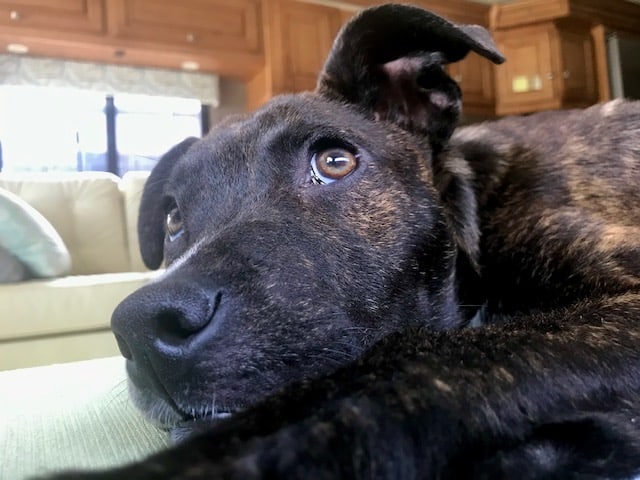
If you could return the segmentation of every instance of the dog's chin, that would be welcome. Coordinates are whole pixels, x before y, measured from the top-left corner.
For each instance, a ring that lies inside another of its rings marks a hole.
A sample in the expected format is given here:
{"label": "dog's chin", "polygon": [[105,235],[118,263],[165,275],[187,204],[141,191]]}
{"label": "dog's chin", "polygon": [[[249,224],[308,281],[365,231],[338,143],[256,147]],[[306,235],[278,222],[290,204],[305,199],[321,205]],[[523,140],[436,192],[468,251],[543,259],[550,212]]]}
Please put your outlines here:
{"label": "dog's chin", "polygon": [[130,396],[134,404],[152,424],[161,429],[168,431],[173,442],[180,442],[196,434],[207,430],[220,421],[231,417],[234,412],[227,410],[211,410],[211,408],[189,407],[181,407],[176,403],[172,404],[166,400],[148,391],[141,390],[129,380],[129,388]]}

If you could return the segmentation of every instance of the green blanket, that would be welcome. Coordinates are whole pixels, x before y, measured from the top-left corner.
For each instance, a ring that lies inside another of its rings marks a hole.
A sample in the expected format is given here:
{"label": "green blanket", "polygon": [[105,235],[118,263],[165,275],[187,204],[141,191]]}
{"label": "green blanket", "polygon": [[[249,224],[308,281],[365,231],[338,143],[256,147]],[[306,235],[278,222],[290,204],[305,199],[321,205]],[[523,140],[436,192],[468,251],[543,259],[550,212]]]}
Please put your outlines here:
{"label": "green blanket", "polygon": [[144,420],[132,404],[127,393],[124,360],[119,357],[0,372],[0,480],[17,480],[55,470],[73,468],[97,469],[133,461],[161,449],[169,443],[167,435]]}

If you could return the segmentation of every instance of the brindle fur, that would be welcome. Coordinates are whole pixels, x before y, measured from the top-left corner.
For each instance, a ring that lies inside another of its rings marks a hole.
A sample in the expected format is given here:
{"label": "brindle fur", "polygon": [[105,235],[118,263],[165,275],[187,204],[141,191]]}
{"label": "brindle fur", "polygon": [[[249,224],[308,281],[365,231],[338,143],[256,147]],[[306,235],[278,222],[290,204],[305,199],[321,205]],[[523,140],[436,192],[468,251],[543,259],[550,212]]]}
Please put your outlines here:
{"label": "brindle fur", "polygon": [[[204,431],[141,463],[106,473],[69,475],[63,478],[207,479],[211,478],[390,479],[445,478],[626,478],[640,474],[640,103],[616,101],[578,111],[544,113],[460,128],[451,136],[459,110],[459,89],[440,67],[473,50],[498,63],[502,57],[480,27],[458,27],[416,8],[388,6],[366,11],[344,28],[322,73],[317,92],[277,98],[251,116],[228,120],[201,141],[188,140],[167,154],[152,173],[143,196],[140,223],[143,257],[152,268],[167,260],[168,272],[124,301],[114,314],[113,327],[127,359],[134,399],[149,416],[168,425],[176,435]],[[329,186],[311,183],[308,164],[314,152],[335,145],[360,154],[358,170]],[[186,226],[181,237],[165,240],[164,217],[176,203]],[[214,411],[235,411],[230,419],[219,421]]]}

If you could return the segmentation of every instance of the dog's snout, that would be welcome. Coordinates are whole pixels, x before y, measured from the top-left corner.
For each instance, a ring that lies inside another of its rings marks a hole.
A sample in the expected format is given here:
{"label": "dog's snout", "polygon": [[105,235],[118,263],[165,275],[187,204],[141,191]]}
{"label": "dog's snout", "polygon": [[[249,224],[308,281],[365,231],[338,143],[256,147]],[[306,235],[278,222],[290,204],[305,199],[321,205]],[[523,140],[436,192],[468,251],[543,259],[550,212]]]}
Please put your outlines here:
{"label": "dog's snout", "polygon": [[203,332],[215,329],[220,319],[219,310],[225,294],[222,289],[209,289],[201,287],[195,282],[159,282],[145,286],[122,301],[115,310],[112,317],[112,328],[122,355],[128,359],[135,359],[137,353],[175,355],[177,351],[182,355],[189,355],[189,341]]}

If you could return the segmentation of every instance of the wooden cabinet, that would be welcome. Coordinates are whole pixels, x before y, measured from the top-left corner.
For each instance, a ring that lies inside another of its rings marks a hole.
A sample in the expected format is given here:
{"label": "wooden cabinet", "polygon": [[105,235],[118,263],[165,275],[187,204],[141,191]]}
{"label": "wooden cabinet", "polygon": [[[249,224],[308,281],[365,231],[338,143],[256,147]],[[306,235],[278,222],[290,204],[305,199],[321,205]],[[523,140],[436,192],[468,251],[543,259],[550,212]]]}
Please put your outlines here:
{"label": "wooden cabinet", "polygon": [[0,1],[0,26],[12,28],[48,30],[54,32],[65,32],[102,33],[105,27],[104,22],[104,0],[14,0],[12,1]]}
{"label": "wooden cabinet", "polygon": [[[248,107],[253,108],[277,94],[313,89],[319,72],[339,28],[358,10],[385,1],[379,0],[0,0],[0,50],[12,44],[31,55],[167,68],[197,68],[247,82]],[[416,4],[433,11],[455,22],[489,25],[508,62],[495,68],[489,61],[473,53],[462,61],[448,66],[449,73],[462,87],[464,112],[475,115],[507,114],[586,105],[610,98],[605,31],[617,31],[634,34],[640,33],[640,4],[619,0],[519,0],[492,5],[462,0],[411,0]]]}
{"label": "wooden cabinet", "polygon": [[[346,0],[341,2],[315,0],[0,0],[0,50],[12,44],[30,55],[132,65],[172,68],[193,68],[247,81],[248,106],[252,109],[277,94],[314,89],[318,75],[340,27],[360,9],[383,2],[383,0]],[[490,63],[475,55],[471,55],[462,62],[451,66],[452,75],[459,79],[463,91],[465,110],[475,114],[492,111],[494,102]],[[461,23],[487,23],[488,6],[463,0],[414,0],[417,4]]]}
{"label": "wooden cabinet", "polygon": [[265,70],[248,85],[248,108],[255,108],[277,94],[310,90],[315,88],[317,77],[330,50],[334,39],[341,25],[350,14],[338,8],[322,5],[301,2],[294,0],[264,0],[263,5],[264,9],[265,41]]}
{"label": "wooden cabinet", "polygon": [[449,74],[459,85],[462,91],[463,109],[464,113],[475,115],[493,114],[495,103],[494,85],[493,64],[488,60],[472,52],[466,58],[459,62],[448,65],[447,69]]}
{"label": "wooden cabinet", "polygon": [[[344,2],[338,7],[316,4],[301,0],[264,0],[265,50],[266,63],[265,70],[248,85],[248,108],[255,108],[277,94],[315,89],[318,74],[341,26],[349,20],[359,9],[377,2],[361,0],[349,10]],[[473,114],[493,114],[495,100],[492,63],[473,53],[460,62],[448,66],[449,72],[459,83],[463,92],[464,111]],[[448,3],[423,1],[423,6],[462,23],[486,23],[487,7],[479,4],[470,4],[458,0]]]}
{"label": "wooden cabinet", "polygon": [[263,53],[261,15],[261,0],[53,0],[0,0],[0,49],[6,49],[11,43],[30,55],[91,61],[178,69],[183,68],[197,69],[243,79],[250,79],[264,66]]}
{"label": "wooden cabinet", "polygon": [[496,68],[496,84],[497,92],[496,113],[500,115],[504,114],[532,112],[542,110],[586,106],[598,102],[598,93],[596,81],[594,50],[589,26],[560,26],[553,23],[545,23],[540,25],[515,28],[495,33],[496,41],[508,61]]}
{"label": "wooden cabinet", "polygon": [[593,40],[589,26],[585,27],[576,27],[574,31],[569,27],[559,28],[560,54],[561,64],[558,72],[561,83],[561,92],[563,105],[587,105],[595,103],[599,100],[598,96],[596,67]]}
{"label": "wooden cabinet", "polygon": [[610,99],[610,92],[606,38],[606,31],[619,31],[637,34],[640,30],[640,4],[621,0],[519,0],[512,2],[493,5],[490,12],[490,25],[496,40],[508,60],[506,64],[496,67],[496,114],[524,113],[549,109],[580,107]]}
{"label": "wooden cabinet", "polygon": [[110,33],[116,37],[123,40],[153,44],[156,48],[163,45],[169,48],[178,47],[205,52],[214,52],[221,49],[236,51],[256,52],[261,48],[259,23],[259,0],[192,0],[188,2],[171,0],[109,0],[109,21]]}
{"label": "wooden cabinet", "polygon": [[108,0],[108,30],[111,42],[121,47],[123,64],[135,60],[144,65],[155,65],[176,68],[197,69],[243,79],[251,78],[263,66],[263,47],[260,0]]}
{"label": "wooden cabinet", "polygon": [[499,32],[495,36],[500,49],[507,59],[504,64],[496,67],[496,83],[497,97],[496,112],[500,114],[547,109],[557,107],[555,99],[558,95],[557,81],[554,82],[553,72],[558,70],[559,66],[552,63],[558,63],[556,58],[552,56],[552,44],[556,43],[554,27],[534,27],[521,29],[517,31]]}
{"label": "wooden cabinet", "polygon": [[313,90],[316,84],[316,80],[342,22],[342,17],[339,9],[320,5],[308,4],[286,0],[277,3],[272,25],[272,47],[274,55],[275,78],[278,91],[298,91]]}

